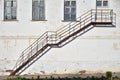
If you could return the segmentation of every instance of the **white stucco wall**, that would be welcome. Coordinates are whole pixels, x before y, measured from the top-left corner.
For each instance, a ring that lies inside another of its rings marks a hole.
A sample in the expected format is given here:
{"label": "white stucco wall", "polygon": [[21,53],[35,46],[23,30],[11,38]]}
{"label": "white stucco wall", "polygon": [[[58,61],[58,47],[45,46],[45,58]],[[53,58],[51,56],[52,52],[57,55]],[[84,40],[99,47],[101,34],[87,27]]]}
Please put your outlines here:
{"label": "white stucco wall", "polygon": [[[59,74],[70,73],[77,73],[82,70],[99,72],[103,72],[109,70],[117,72],[119,72],[120,68],[120,0],[109,0],[109,4],[108,9],[113,9],[116,14],[117,19],[116,20],[116,27],[112,28],[100,27],[96,27],[84,34],[68,44],[61,48],[54,48],[52,49],[48,52],[40,59],[27,69],[23,74],[25,74],[32,73],[30,74],[38,73],[43,74],[39,71],[44,71],[46,75],[47,74],[55,73]],[[63,19],[64,4],[64,0],[46,0],[45,5],[45,9],[46,21],[32,21],[32,0],[17,0],[17,20],[19,21],[5,21],[3,20],[4,16],[4,0],[0,0],[0,66],[0,75],[4,75],[8,74],[4,70],[12,69],[14,66],[21,52],[33,42],[41,35],[46,31],[50,31],[53,30],[55,31],[69,22],[64,22]],[[85,12],[91,9],[95,9],[95,0],[77,0],[77,17],[78,17]]]}

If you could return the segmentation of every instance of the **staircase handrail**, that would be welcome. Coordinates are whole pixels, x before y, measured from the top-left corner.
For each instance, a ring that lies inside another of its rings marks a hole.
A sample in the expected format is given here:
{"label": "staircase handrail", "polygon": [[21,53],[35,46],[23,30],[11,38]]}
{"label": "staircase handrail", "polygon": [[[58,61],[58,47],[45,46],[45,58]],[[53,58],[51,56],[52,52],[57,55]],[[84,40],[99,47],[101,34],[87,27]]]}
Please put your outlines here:
{"label": "staircase handrail", "polygon": [[[96,10],[94,9],[92,9],[83,14],[79,17],[77,18],[75,22],[74,21],[69,23],[56,31],[47,31],[36,40],[28,47],[23,51],[18,59],[14,68],[12,69],[14,70],[16,69],[23,64],[30,58],[35,54],[33,53],[35,53],[40,49],[44,47],[45,45],[50,44],[57,44],[61,42],[59,41],[61,41],[67,37],[73,34],[80,29],[89,23],[94,22],[95,22],[95,19],[97,18],[99,22],[99,17],[98,15],[96,18]],[[114,17],[114,15],[116,19],[116,14],[112,12],[112,10],[110,9],[98,9],[97,12],[98,13],[100,12],[100,13],[101,14],[97,14],[101,16],[100,18],[101,18],[100,20],[103,21],[101,20],[102,18],[107,18],[106,15],[105,16],[106,12],[107,12],[107,14],[109,13],[107,11],[111,11],[109,12],[111,13],[108,15],[107,16],[108,16],[108,22],[110,19],[110,17],[112,21]],[[104,14],[102,12],[103,11],[105,11]],[[101,15],[104,15],[103,17]],[[112,22],[114,22],[113,20]]]}

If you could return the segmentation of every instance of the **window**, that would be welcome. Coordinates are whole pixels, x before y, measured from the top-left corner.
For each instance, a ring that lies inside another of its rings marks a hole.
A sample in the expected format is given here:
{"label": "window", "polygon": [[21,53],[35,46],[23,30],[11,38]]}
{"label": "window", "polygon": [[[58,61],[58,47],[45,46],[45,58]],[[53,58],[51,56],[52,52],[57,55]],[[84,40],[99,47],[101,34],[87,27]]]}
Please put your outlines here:
{"label": "window", "polygon": [[103,1],[103,6],[108,6],[108,1]]}
{"label": "window", "polygon": [[99,7],[107,7],[108,5],[108,0],[97,0],[96,5]]}
{"label": "window", "polygon": [[17,4],[16,0],[5,0],[4,3],[4,20],[16,20],[16,10]]}
{"label": "window", "polygon": [[97,6],[102,6],[102,1],[97,1]]}
{"label": "window", "polygon": [[76,19],[76,1],[74,0],[65,0],[64,3],[64,20],[67,21],[75,21]]}
{"label": "window", "polygon": [[33,0],[33,1],[32,5],[33,3],[32,8],[32,20],[45,20],[45,1],[43,0]]}

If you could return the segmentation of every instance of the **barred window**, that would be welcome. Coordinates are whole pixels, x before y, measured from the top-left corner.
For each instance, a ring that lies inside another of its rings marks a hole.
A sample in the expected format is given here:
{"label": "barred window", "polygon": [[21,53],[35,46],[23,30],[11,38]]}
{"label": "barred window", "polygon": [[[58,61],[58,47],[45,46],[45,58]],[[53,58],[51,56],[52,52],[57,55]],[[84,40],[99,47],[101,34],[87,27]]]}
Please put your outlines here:
{"label": "barred window", "polygon": [[76,19],[76,0],[65,0],[64,3],[64,20],[67,21],[75,21]]}
{"label": "barred window", "polygon": [[45,1],[43,0],[33,0],[32,5],[32,20],[45,20]]}
{"label": "barred window", "polygon": [[4,3],[4,20],[16,20],[16,10],[17,4],[16,0],[5,0]]}

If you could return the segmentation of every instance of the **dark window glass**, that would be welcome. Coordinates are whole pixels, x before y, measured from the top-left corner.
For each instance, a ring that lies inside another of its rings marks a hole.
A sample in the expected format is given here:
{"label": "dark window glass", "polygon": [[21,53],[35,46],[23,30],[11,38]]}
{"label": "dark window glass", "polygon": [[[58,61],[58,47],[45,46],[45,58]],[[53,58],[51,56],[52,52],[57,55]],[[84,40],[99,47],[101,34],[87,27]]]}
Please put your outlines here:
{"label": "dark window glass", "polygon": [[38,7],[39,6],[39,2],[37,1],[33,1],[33,5],[34,7]]}
{"label": "dark window glass", "polygon": [[41,0],[40,3],[40,7],[44,7],[44,1]]}
{"label": "dark window glass", "polygon": [[68,2],[68,0],[64,2],[64,20],[67,21],[75,21],[76,19],[76,1],[73,1],[69,0]]}
{"label": "dark window glass", "polygon": [[108,1],[103,1],[103,6],[108,6]]}
{"label": "dark window glass", "polygon": [[44,16],[45,12],[44,14],[44,8],[40,8],[40,12],[41,14],[39,16],[40,19],[43,20],[46,18]]}
{"label": "dark window glass", "polygon": [[14,8],[17,4],[16,1],[13,1],[13,6]]}
{"label": "dark window glass", "polygon": [[5,1],[5,7],[9,7],[7,6],[11,7],[11,1]]}
{"label": "dark window glass", "polygon": [[13,1],[11,1],[11,7],[13,7]]}
{"label": "dark window glass", "polygon": [[33,8],[32,13],[32,20],[45,20],[45,7],[44,0],[33,0],[33,6],[32,10]]}
{"label": "dark window glass", "polygon": [[38,15],[39,11],[39,8],[38,7],[34,7],[33,10],[33,20],[39,20],[39,13]]}
{"label": "dark window glass", "polygon": [[65,14],[69,14],[70,12],[70,8],[65,8]]}
{"label": "dark window glass", "polygon": [[70,15],[69,14],[65,14],[64,17],[64,18],[65,21],[69,21],[70,19]]}
{"label": "dark window glass", "polygon": [[102,6],[102,1],[97,1],[96,5],[97,3],[97,6]]}
{"label": "dark window glass", "polygon": [[5,4],[4,9],[5,9],[4,16],[4,20],[16,20],[16,4],[17,6],[16,0],[5,0]]}
{"label": "dark window glass", "polygon": [[75,15],[76,13],[76,8],[71,8],[71,14]]}
{"label": "dark window glass", "polygon": [[71,5],[73,6],[76,6],[76,1],[71,1]]}
{"label": "dark window glass", "polygon": [[75,21],[76,19],[76,15],[71,15],[71,21]]}
{"label": "dark window glass", "polygon": [[16,7],[13,7],[12,10],[12,19],[16,19]]}
{"label": "dark window glass", "polygon": [[65,1],[64,4],[66,6],[70,6],[70,1]]}
{"label": "dark window glass", "polygon": [[6,8],[5,13],[5,20],[10,20],[11,18],[11,8]]}

